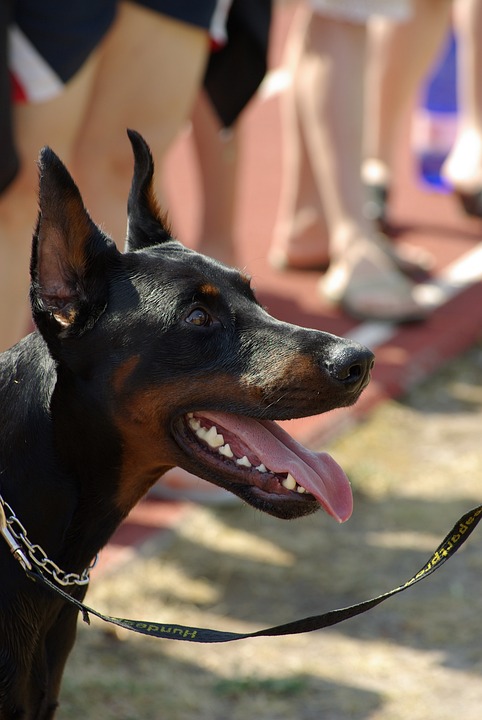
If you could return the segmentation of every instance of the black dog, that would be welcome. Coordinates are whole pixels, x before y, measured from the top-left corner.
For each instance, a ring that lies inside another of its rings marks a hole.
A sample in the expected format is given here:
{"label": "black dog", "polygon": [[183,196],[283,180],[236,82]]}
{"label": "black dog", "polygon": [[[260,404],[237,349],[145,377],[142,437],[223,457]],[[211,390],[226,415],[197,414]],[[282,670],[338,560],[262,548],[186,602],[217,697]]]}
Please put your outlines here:
{"label": "black dog", "polygon": [[[367,349],[329,334],[303,329],[275,320],[258,304],[246,276],[182,246],[172,236],[157,206],[152,187],[153,167],[150,151],[139,134],[129,132],[135,155],[135,172],[128,205],[128,251],[122,254],[90,219],[77,188],[64,166],[50,149],[43,149],[40,162],[40,214],[33,241],[31,300],[37,330],[0,357],[0,490],[4,528],[18,541],[27,562],[43,567],[50,580],[63,580],[68,592],[81,600],[87,588],[85,570],[131,508],[166,470],[178,465],[234,492],[254,507],[282,518],[296,518],[321,507],[341,522],[351,514],[352,502],[348,481],[331,457],[306,451],[271,421],[310,415],[354,403],[368,381],[373,358]],[[75,639],[77,610],[29,579],[0,534],[0,720],[47,720],[54,716],[64,665]]]}

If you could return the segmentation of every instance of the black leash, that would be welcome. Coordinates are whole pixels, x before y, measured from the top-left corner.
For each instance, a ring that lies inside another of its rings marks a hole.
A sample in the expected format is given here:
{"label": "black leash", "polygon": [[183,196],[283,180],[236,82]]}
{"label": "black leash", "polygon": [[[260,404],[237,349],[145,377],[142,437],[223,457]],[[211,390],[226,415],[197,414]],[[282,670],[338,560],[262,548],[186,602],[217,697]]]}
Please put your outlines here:
{"label": "black leash", "polygon": [[449,559],[464,543],[482,518],[482,505],[473,509],[460,518],[421,570],[405,583],[390,591],[369,600],[344,608],[333,610],[323,614],[302,619],[251,633],[234,633],[187,626],[132,620],[107,616],[83,604],[65,592],[44,576],[39,569],[25,570],[30,578],[55,592],[77,608],[83,614],[83,620],[90,624],[89,615],[94,615],[104,621],[135,632],[153,637],[201,643],[219,643],[255,637],[277,636],[304,633],[332,626],[370,610],[391,597],[407,589],[430,575]]}

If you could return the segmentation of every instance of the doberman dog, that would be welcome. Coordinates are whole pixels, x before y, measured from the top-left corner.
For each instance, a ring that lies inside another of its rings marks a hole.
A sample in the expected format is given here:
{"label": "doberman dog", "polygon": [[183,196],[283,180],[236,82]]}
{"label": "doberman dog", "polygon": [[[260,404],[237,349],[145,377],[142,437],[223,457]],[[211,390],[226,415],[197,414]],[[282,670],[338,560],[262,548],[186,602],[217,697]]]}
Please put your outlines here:
{"label": "doberman dog", "polygon": [[[139,134],[129,131],[136,164],[128,204],[128,233],[125,253],[91,221],[78,189],[64,165],[48,147],[40,155],[39,217],[33,240],[31,267],[31,300],[36,330],[0,357],[1,436],[0,441],[0,496],[4,527],[17,532],[26,560],[50,572],[51,580],[70,572],[75,579],[66,592],[82,600],[87,585],[76,582],[133,506],[165,471],[177,465],[229,490],[254,507],[283,519],[304,516],[321,506],[338,521],[346,521],[353,508],[348,479],[328,454],[310,452],[291,438],[274,421],[316,414],[354,403],[369,380],[373,357],[367,348],[327,333],[298,327],[273,319],[257,301],[248,277],[184,246],[173,237],[153,191],[153,164],[150,150]],[[75,640],[77,610],[30,579],[0,534],[0,720],[48,720],[54,717],[64,665]]]}

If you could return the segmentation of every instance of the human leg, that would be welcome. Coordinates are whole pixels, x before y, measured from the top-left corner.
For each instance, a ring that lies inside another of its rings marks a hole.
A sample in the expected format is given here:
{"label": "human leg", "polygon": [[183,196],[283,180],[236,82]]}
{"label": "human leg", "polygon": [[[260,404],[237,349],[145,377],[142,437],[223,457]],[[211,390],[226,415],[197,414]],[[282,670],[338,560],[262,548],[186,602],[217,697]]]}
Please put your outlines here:
{"label": "human leg", "polygon": [[328,229],[331,261],[330,269],[321,284],[321,291],[331,299],[342,303],[353,315],[396,320],[418,319],[424,314],[414,296],[413,285],[399,270],[396,263],[378,242],[372,225],[362,212],[364,192],[359,173],[362,153],[363,72],[366,34],[364,25],[310,13],[297,72],[294,79],[297,105]]}
{"label": "human leg", "polygon": [[394,150],[400,120],[410,101],[414,99],[417,90],[445,36],[449,23],[451,8],[451,0],[414,0],[412,14],[405,22],[397,22],[381,16],[374,17],[369,24],[367,56],[364,137],[364,158],[361,173],[366,184],[389,187]]}
{"label": "human leg", "polygon": [[270,262],[276,269],[307,269],[326,268],[329,263],[329,241],[323,214],[323,210],[307,148],[296,99],[296,81],[303,52],[303,40],[310,14],[301,6],[293,21],[285,54],[284,63],[293,80],[282,95],[281,102],[282,137],[282,171],[280,196],[273,240],[270,250]]}
{"label": "human leg", "polygon": [[198,248],[202,252],[231,265],[236,265],[235,239],[234,235],[235,223],[239,138],[236,126],[224,131],[205,92],[201,90],[195,103],[192,115],[192,136],[197,157],[201,184],[203,210]]}
{"label": "human leg", "polygon": [[76,178],[83,188],[87,206],[94,216],[119,243],[125,235],[126,219],[126,201],[132,174],[132,156],[126,137],[126,128],[133,128],[145,136],[151,147],[157,166],[161,168],[164,154],[184,122],[188,119],[201,82],[208,50],[208,34],[206,30],[180,22],[131,2],[121,2],[117,18],[105,44],[85,122],[76,147],[74,170]]}
{"label": "human leg", "polygon": [[30,315],[28,301],[30,247],[37,210],[37,186],[38,182],[36,160],[40,148],[47,144],[51,145],[66,163],[70,162],[70,151],[73,144],[73,139],[78,131],[95,70],[97,58],[95,53],[67,85],[62,93],[54,99],[41,103],[30,103],[18,105],[14,108],[13,115],[16,147],[20,158],[20,169],[16,177],[0,198],[0,287],[1,291],[0,314],[0,349],[6,349],[20,339],[26,332]]}

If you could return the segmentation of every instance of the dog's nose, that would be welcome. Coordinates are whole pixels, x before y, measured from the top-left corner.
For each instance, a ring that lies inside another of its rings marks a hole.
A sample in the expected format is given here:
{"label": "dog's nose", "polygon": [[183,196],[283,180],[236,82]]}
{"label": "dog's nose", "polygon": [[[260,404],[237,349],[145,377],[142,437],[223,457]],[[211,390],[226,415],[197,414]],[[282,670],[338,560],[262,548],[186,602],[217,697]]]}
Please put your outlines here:
{"label": "dog's nose", "polygon": [[356,343],[348,343],[332,353],[330,360],[325,362],[325,366],[332,378],[344,385],[346,389],[356,392],[367,385],[370,379],[370,373],[374,364],[374,355],[369,349]]}

